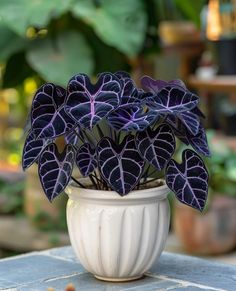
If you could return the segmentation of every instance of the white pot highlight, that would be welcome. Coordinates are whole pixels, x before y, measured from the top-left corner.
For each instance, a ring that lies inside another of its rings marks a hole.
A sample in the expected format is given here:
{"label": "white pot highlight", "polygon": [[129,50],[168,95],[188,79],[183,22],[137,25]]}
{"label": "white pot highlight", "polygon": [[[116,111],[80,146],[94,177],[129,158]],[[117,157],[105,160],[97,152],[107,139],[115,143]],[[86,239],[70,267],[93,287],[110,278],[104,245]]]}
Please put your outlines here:
{"label": "white pot highlight", "polygon": [[165,245],[169,229],[170,213],[167,195],[170,191],[166,185],[155,188],[134,191],[123,197],[119,196],[116,192],[84,189],[73,186],[69,186],[66,191],[69,197],[67,205],[67,221],[71,244],[81,263],[86,269],[100,279],[110,281],[126,281],[135,279],[140,277],[150,268],[160,255]]}

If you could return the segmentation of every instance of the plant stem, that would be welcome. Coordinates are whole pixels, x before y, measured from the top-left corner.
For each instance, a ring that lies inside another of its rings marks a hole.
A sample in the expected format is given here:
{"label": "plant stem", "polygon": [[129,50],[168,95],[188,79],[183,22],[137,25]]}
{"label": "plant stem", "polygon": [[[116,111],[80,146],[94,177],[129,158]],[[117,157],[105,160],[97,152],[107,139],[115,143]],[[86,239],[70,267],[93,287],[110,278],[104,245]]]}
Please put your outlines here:
{"label": "plant stem", "polygon": [[98,185],[91,174],[90,173],[89,177],[91,181],[95,188],[96,189],[98,189]]}
{"label": "plant stem", "polygon": [[148,178],[149,177],[156,172],[158,171],[155,169],[146,177]]}
{"label": "plant stem", "polygon": [[75,128],[73,131],[78,138],[81,139],[82,142],[85,142],[84,139],[83,135],[82,137],[82,132],[78,133]]}
{"label": "plant stem", "polygon": [[93,172],[96,174],[93,175],[92,173],[91,176],[95,178],[98,182],[103,183],[103,181],[98,178],[96,172]]}
{"label": "plant stem", "polygon": [[91,135],[90,135],[85,131],[84,130],[84,134],[88,142],[89,143],[95,146],[96,145],[96,141],[93,140],[95,139],[91,138]]}
{"label": "plant stem", "polygon": [[144,172],[142,176],[144,179],[145,181],[147,179],[149,170],[151,166],[150,163],[147,167],[145,172]]}
{"label": "plant stem", "polygon": [[113,137],[113,131],[111,126],[109,127],[110,137],[113,141],[114,140]]}
{"label": "plant stem", "polygon": [[97,124],[97,128],[101,139],[102,138],[104,137],[104,134],[100,126],[98,125],[100,124]]}
{"label": "plant stem", "polygon": [[118,141],[118,145],[120,143],[121,131],[118,132],[118,138],[117,136]]}
{"label": "plant stem", "polygon": [[76,183],[82,188],[87,188],[82,184],[76,179],[72,176],[71,175],[71,179]]}
{"label": "plant stem", "polygon": [[149,180],[139,184],[139,186],[143,186],[144,185],[152,182],[156,180],[160,179],[160,177],[156,177],[158,178],[155,178],[151,180]]}

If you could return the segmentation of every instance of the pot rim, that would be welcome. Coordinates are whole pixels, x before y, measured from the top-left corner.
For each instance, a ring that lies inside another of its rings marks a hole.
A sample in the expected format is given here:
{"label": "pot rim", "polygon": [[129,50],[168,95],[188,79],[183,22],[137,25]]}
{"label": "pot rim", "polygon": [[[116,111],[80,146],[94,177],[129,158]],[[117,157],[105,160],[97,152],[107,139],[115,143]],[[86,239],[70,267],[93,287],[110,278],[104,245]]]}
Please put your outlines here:
{"label": "pot rim", "polygon": [[113,191],[108,191],[93,189],[89,189],[81,188],[72,182],[65,190],[70,199],[76,201],[83,199],[84,200],[96,200],[97,202],[106,200],[107,201],[115,201],[118,203],[126,203],[130,201],[132,204],[135,200],[141,202],[145,200],[161,200],[166,199],[167,196],[171,191],[166,184],[160,186],[139,190],[131,191],[128,195],[120,196],[117,192]]}

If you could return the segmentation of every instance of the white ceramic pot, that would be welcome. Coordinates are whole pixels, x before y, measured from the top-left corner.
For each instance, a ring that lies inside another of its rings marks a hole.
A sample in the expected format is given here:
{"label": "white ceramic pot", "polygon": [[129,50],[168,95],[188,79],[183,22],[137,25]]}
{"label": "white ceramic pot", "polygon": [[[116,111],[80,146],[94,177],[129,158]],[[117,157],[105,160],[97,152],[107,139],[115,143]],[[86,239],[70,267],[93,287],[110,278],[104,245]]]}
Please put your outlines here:
{"label": "white ceramic pot", "polygon": [[84,189],[73,186],[69,186],[66,191],[69,197],[67,208],[67,221],[71,244],[81,263],[88,271],[92,273],[99,279],[110,281],[127,281],[139,278],[150,268],[160,255],[165,245],[169,229],[170,212],[167,197],[169,190],[166,185],[160,187],[134,191],[123,197],[119,196],[116,192]]}

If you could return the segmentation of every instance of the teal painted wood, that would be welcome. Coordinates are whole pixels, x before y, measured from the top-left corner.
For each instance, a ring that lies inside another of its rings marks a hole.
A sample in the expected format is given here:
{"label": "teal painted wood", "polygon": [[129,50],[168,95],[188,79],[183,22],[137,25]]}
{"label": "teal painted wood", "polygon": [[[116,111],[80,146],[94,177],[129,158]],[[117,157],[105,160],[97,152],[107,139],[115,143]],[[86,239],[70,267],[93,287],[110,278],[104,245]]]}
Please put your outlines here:
{"label": "teal painted wood", "polygon": [[159,290],[188,291],[210,290],[221,291],[236,291],[236,266],[223,264],[183,255],[168,253],[163,253],[159,260],[145,277],[136,281],[124,283],[108,283],[96,280],[92,275],[85,271],[78,261],[71,247],[64,247],[45,251],[32,253],[0,260],[0,290],[9,290],[10,288],[17,291],[26,291],[35,290],[44,291],[51,287],[58,291],[64,291],[67,284],[71,283],[75,285],[76,290],[87,291],[99,290],[103,291],[124,291],[128,290],[143,291]]}

